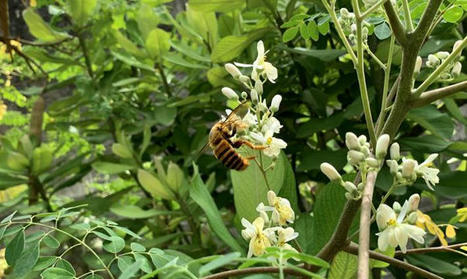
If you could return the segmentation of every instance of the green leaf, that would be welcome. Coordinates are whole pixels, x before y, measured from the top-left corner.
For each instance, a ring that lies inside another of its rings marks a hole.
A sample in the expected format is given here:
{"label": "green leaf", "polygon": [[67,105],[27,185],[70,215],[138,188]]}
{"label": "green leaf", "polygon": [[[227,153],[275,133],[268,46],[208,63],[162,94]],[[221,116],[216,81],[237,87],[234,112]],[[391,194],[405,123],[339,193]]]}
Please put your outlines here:
{"label": "green leaf", "polygon": [[278,48],[284,49],[292,53],[300,54],[301,55],[310,56],[318,59],[322,61],[327,62],[335,60],[340,56],[345,54],[345,51],[336,49],[309,49],[298,47],[294,48],[290,48],[284,47],[279,46]]}
{"label": "green leaf", "polygon": [[138,47],[119,31],[115,29],[114,34],[114,35],[116,38],[121,47],[129,53],[138,57],[145,57],[145,53],[140,49]]}
{"label": "green leaf", "polygon": [[459,21],[462,17],[464,12],[462,7],[458,6],[453,6],[448,9],[447,9],[443,15],[444,20],[445,20],[450,23],[455,23]]}
{"label": "green leaf", "polygon": [[68,34],[55,31],[45,22],[43,20],[40,15],[35,12],[33,8],[28,8],[23,11],[23,17],[25,21],[28,26],[30,33],[35,37],[42,41],[51,43],[60,41],[70,37]]}
{"label": "green leaf", "polygon": [[112,145],[112,149],[113,153],[122,158],[129,159],[129,158],[133,158],[133,155],[131,151],[124,145],[119,143],[115,143]]}
{"label": "green leaf", "polygon": [[117,59],[128,65],[132,66],[146,70],[153,72],[155,72],[155,70],[153,67],[143,63],[133,57],[129,57],[128,55],[113,51],[111,51],[111,54]]}
{"label": "green leaf", "polygon": [[55,267],[51,267],[53,268],[50,268],[41,273],[41,277],[44,279],[72,279],[74,278],[74,274],[64,269]]}
{"label": "green leaf", "polygon": [[215,46],[211,54],[211,58],[212,62],[219,63],[226,62],[238,57],[242,52],[256,40],[262,37],[269,29],[260,29],[251,32],[245,35],[239,36],[228,36],[221,39]]}
{"label": "green leaf", "polygon": [[48,235],[44,237],[42,241],[44,242],[44,244],[53,249],[55,249],[59,247],[60,246],[60,242],[55,238],[52,235],[48,234]]}
{"label": "green leaf", "polygon": [[2,190],[15,186],[28,183],[28,181],[27,177],[23,176],[12,176],[5,173],[0,173],[0,190]]}
{"label": "green leaf", "polygon": [[116,236],[111,236],[109,242],[104,244],[103,246],[105,250],[111,253],[117,253],[121,251],[125,246],[125,242],[123,238]]}
{"label": "green leaf", "polygon": [[154,175],[149,172],[142,169],[139,169],[137,174],[138,180],[146,191],[148,191],[153,197],[157,198],[161,198],[171,200],[175,199],[174,198],[174,197],[167,185],[162,184],[162,182]]}
{"label": "green leaf", "polygon": [[467,125],[467,119],[462,113],[459,107],[456,103],[452,98],[444,98],[443,100],[443,104],[444,102],[446,108],[452,117],[459,121],[465,125]]}
{"label": "green leaf", "polygon": [[135,205],[126,205],[114,204],[110,209],[111,212],[119,216],[124,217],[130,219],[145,219],[150,218],[155,216],[166,215],[172,215],[176,212],[172,211],[166,211],[158,210],[154,209],[144,210],[139,207]]}
{"label": "green leaf", "polygon": [[25,237],[24,230],[20,230],[16,235],[8,244],[6,247],[5,254],[5,258],[8,265],[13,266],[20,257],[25,247]]}
{"label": "green leaf", "polygon": [[458,276],[462,273],[461,269],[457,266],[453,264],[434,257],[428,255],[424,255],[420,254],[421,255],[409,255],[405,257],[410,263],[418,265],[431,271],[437,273],[450,276]]}
{"label": "green leaf", "polygon": [[208,66],[204,64],[200,64],[199,62],[195,63],[190,62],[186,60],[181,56],[176,54],[172,52],[171,53],[165,56],[164,57],[165,60],[174,64],[188,68],[199,69],[206,69],[210,68]]}
{"label": "green leaf", "polygon": [[401,148],[407,150],[407,149],[425,153],[434,153],[442,151],[446,149],[449,146],[450,142],[439,137],[431,135],[423,135],[425,136],[403,138],[398,141],[401,146]]}
{"label": "green leaf", "polygon": [[132,250],[132,251],[139,252],[143,252],[147,249],[144,246],[138,243],[132,242],[130,245],[130,246]]}
{"label": "green leaf", "polygon": [[324,16],[318,20],[318,29],[320,33],[320,34],[325,35],[329,32],[330,28],[329,21],[330,21],[330,17],[331,16],[327,15],[325,16]]}
{"label": "green leaf", "polygon": [[342,149],[334,151],[330,150],[314,150],[306,149],[306,152],[303,152],[300,156],[300,163],[297,168],[297,171],[319,170],[321,163],[325,161],[333,165],[337,169],[342,169],[347,163],[347,152]]}
{"label": "green leaf", "polygon": [[[454,171],[450,172],[441,172],[439,175],[440,182],[434,186],[436,194],[449,199],[456,200],[467,198],[467,192],[464,187],[460,184],[460,181],[467,181],[467,172],[463,171]],[[417,187],[422,189],[426,189],[425,183],[423,180],[419,180],[416,185]]]}
{"label": "green leaf", "polygon": [[[385,268],[389,266],[389,263],[384,262],[382,261],[371,259],[370,260],[370,264],[371,268]],[[374,251],[383,254],[392,258],[395,254],[395,249],[391,247],[386,250],[383,252],[378,249],[377,249]]]}
{"label": "green leaf", "polygon": [[243,250],[237,242],[232,236],[226,227],[224,223],[217,207],[214,201],[200,177],[197,166],[194,164],[194,173],[191,186],[189,189],[191,198],[199,205],[206,215],[209,224],[211,228],[221,240],[234,250],[234,251],[243,252]]}
{"label": "green leaf", "polygon": [[33,153],[32,168],[32,172],[37,175],[49,169],[52,163],[53,159],[53,150],[48,146],[41,146],[34,149]]}
{"label": "green leaf", "polygon": [[39,246],[39,242],[35,241],[27,247],[27,248],[17,261],[17,262],[14,267],[13,272],[13,277],[16,278],[21,278],[30,272],[36,264],[37,260],[38,261],[40,250]]}
{"label": "green leaf", "polygon": [[138,26],[138,28],[141,32],[143,40],[145,41],[151,31],[157,28],[160,20],[159,18],[159,14],[155,12],[153,8],[143,2],[139,9],[138,10],[136,18],[135,18],[137,22]]}
{"label": "green leaf", "polygon": [[206,12],[230,12],[236,9],[240,9],[244,6],[245,2],[245,0],[189,0],[188,3],[191,8],[197,11]]}
{"label": "green leaf", "polygon": [[306,40],[310,38],[311,34],[310,34],[306,24],[302,23],[299,25],[300,31],[299,29],[301,37]]}
{"label": "green leaf", "polygon": [[159,28],[155,28],[157,29],[152,30],[148,35],[145,42],[145,47],[151,57],[154,58],[162,59],[165,54],[167,53],[170,48],[170,34],[163,30]]}
{"label": "green leaf", "polygon": [[142,260],[138,260],[126,268],[118,278],[121,279],[128,279],[133,277],[140,269],[144,263]]}
{"label": "green leaf", "polygon": [[407,116],[409,119],[418,123],[426,129],[430,131],[434,135],[446,139],[451,139],[454,129],[454,125],[450,117],[446,113],[442,113],[433,106],[431,105],[415,109],[410,110]]}
{"label": "green leaf", "polygon": [[53,264],[55,263],[57,257],[53,256],[45,256],[39,258],[33,269],[35,271],[39,271],[49,267]]}
{"label": "green leaf", "polygon": [[210,63],[211,61],[210,57],[203,56],[200,54],[195,50],[190,47],[185,45],[180,42],[178,42],[170,41],[170,45],[177,51],[184,54],[185,55],[192,59],[197,60],[201,62]]}
{"label": "green leaf", "polygon": [[167,171],[167,183],[171,188],[173,191],[178,192],[185,180],[185,176],[184,173],[177,164],[170,162],[169,163]]}
{"label": "green leaf", "polygon": [[315,21],[313,20],[312,20],[308,23],[307,28],[308,32],[313,41],[318,41],[319,37],[319,32],[318,27]]}
{"label": "green leaf", "polygon": [[117,174],[134,168],[134,166],[120,164],[107,162],[100,161],[92,164],[93,169],[100,173],[107,174]]}
{"label": "green leaf", "polygon": [[294,39],[296,36],[299,30],[299,27],[297,26],[290,28],[286,30],[283,34],[282,39],[283,42],[288,42]]}
{"label": "green leaf", "polygon": [[353,278],[357,270],[357,260],[358,262],[357,256],[352,255],[345,252],[339,252],[332,261],[329,273],[329,279],[349,279]]}
{"label": "green leaf", "polygon": [[143,272],[147,273],[151,273],[153,270],[152,266],[149,261],[146,257],[145,255],[137,253],[133,254],[135,261],[142,261],[142,264],[140,268]]}
{"label": "green leaf", "polygon": [[235,252],[224,255],[223,255],[208,263],[202,266],[199,270],[199,275],[202,276],[209,274],[209,272],[225,265],[230,264],[240,257],[242,255],[238,252]]}
{"label": "green leaf", "polygon": [[129,266],[135,262],[133,258],[132,257],[127,255],[123,255],[123,256],[118,257],[117,262],[118,267],[120,270],[122,272],[128,268]]}
{"label": "green leaf", "polygon": [[163,106],[159,106],[155,108],[154,116],[154,120],[158,123],[167,126],[171,125],[175,119],[177,114],[177,108],[173,107]]}
{"label": "green leaf", "polygon": [[81,27],[82,26],[87,22],[90,16],[93,12],[96,6],[97,2],[96,0],[70,0],[68,1],[69,7],[69,13],[70,13],[73,20],[76,25]]}
{"label": "green leaf", "polygon": [[62,258],[58,258],[56,263],[55,266],[56,267],[63,269],[69,272],[74,275],[76,275],[76,270],[75,272],[74,268],[71,263],[67,260]]}
{"label": "green leaf", "polygon": [[[278,194],[284,184],[285,174],[285,167],[284,160],[287,160],[285,155],[281,154],[277,159],[275,167],[267,172],[267,178],[270,186],[269,190],[267,185],[260,169],[254,162],[249,165],[246,170],[240,171],[231,170],[231,176],[234,193],[234,200],[237,213],[241,218],[245,218],[251,222],[258,216],[256,208],[260,202],[267,204],[267,192],[271,190]],[[263,166],[268,167],[271,163],[271,159],[263,154]],[[257,152],[255,157],[259,157]]]}
{"label": "green leaf", "polygon": [[384,23],[378,25],[374,28],[374,32],[376,36],[379,40],[383,40],[389,38],[391,35],[391,30],[386,22],[382,22]]}

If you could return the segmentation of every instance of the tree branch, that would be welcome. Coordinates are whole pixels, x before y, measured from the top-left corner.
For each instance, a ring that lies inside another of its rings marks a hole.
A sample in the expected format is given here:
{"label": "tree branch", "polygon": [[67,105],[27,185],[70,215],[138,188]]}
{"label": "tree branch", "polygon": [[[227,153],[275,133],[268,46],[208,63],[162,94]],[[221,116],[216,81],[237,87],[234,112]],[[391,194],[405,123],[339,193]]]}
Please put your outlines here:
{"label": "tree branch", "polygon": [[451,85],[444,87],[428,91],[425,92],[420,95],[420,97],[416,98],[412,101],[412,107],[415,107],[413,108],[424,106],[431,103],[435,101],[452,95],[458,92],[467,90],[467,81],[463,81],[456,84]]}
{"label": "tree branch", "polygon": [[375,183],[377,175],[377,171],[372,171],[367,174],[366,180],[366,184],[363,193],[361,205],[360,220],[359,236],[358,259],[358,278],[363,279],[369,278],[369,251],[370,231],[370,227],[371,223],[370,221],[372,205],[372,200]]}
{"label": "tree branch", "polygon": [[391,2],[392,1],[388,1],[384,3],[384,8],[388,17],[391,28],[396,39],[400,45],[405,46],[407,43],[407,38],[406,31],[404,27]]}
{"label": "tree branch", "polygon": [[413,39],[418,42],[422,43],[427,35],[430,27],[437,12],[442,2],[442,0],[430,0],[427,7],[424,12],[415,30],[414,30],[410,39]]}
{"label": "tree branch", "polygon": [[433,252],[450,252],[450,249],[456,249],[467,245],[467,242],[463,242],[465,243],[460,243],[447,246],[431,247],[426,248],[422,248],[408,249],[405,254],[401,251],[397,251],[395,252],[395,256],[400,256],[410,254],[421,254]]}
{"label": "tree branch", "polygon": [[[236,276],[244,275],[249,274],[254,274],[275,273],[279,273],[280,269],[277,267],[252,267],[250,268],[231,270],[225,271],[203,277],[202,279],[215,279],[228,278]],[[296,275],[297,276],[302,276],[303,274],[297,271],[290,268],[283,268],[282,270],[284,274]]]}
{"label": "tree branch", "polygon": [[[419,275],[423,278],[434,279],[443,279],[439,276],[423,269],[413,265],[397,259],[393,258],[387,256],[373,251],[369,251],[369,257],[378,260],[383,261],[392,265],[393,266],[401,268],[406,270],[411,271]],[[357,255],[359,247],[354,243],[352,243],[342,249],[347,252],[352,254]]]}

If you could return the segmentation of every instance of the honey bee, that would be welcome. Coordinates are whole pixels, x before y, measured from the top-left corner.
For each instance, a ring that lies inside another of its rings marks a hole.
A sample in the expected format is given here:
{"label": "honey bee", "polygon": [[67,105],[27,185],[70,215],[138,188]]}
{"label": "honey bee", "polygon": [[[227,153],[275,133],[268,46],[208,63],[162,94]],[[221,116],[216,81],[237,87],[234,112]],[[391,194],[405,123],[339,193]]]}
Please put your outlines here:
{"label": "honey bee", "polygon": [[215,157],[222,162],[225,167],[239,171],[245,170],[249,165],[249,161],[255,158],[254,156],[246,158],[239,154],[236,149],[240,148],[243,144],[254,150],[261,150],[266,148],[266,146],[261,146],[255,145],[247,140],[239,139],[232,141],[232,137],[234,137],[237,132],[247,127],[240,117],[245,115],[248,109],[247,103],[242,103],[228,115],[226,119],[218,122],[212,127],[210,131],[208,144],[213,151]]}

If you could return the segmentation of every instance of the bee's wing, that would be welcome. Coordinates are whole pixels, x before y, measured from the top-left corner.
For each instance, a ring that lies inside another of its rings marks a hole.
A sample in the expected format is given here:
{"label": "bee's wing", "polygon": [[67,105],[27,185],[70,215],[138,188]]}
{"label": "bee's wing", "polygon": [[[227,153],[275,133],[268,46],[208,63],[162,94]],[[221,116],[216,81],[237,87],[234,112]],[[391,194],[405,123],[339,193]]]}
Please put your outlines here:
{"label": "bee's wing", "polygon": [[249,106],[249,103],[247,102],[243,102],[234,109],[227,117],[224,121],[223,123],[225,124],[230,123],[237,121],[238,121],[238,118],[242,118],[247,114]]}

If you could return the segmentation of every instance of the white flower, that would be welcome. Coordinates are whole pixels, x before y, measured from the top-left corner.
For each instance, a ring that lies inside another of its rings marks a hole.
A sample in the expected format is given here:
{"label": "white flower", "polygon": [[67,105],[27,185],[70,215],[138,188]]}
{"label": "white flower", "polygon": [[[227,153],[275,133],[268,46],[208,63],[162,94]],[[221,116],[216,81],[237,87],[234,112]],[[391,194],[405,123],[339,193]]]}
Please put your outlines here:
{"label": "white flower", "polygon": [[404,159],[402,165],[402,176],[407,179],[415,181],[416,177],[415,168],[416,168],[418,164],[417,161],[416,161],[412,159]]}
{"label": "white flower", "polygon": [[276,195],[272,190],[267,193],[268,202],[271,207],[265,207],[273,213],[271,218],[273,222],[282,226],[288,223],[294,223],[295,215],[293,210],[291,207],[290,203],[287,199],[276,196]]}
{"label": "white flower", "polygon": [[252,103],[254,104],[258,103],[258,94],[256,89],[252,89],[250,92],[250,95]]}
{"label": "white flower", "polygon": [[269,117],[264,123],[262,130],[263,133],[279,133],[282,126],[277,118],[273,117]]}
{"label": "white flower", "polygon": [[258,122],[257,121],[257,120],[256,116],[249,111],[248,111],[246,115],[244,116],[243,121],[244,122],[249,126],[256,126]]}
{"label": "white flower", "polygon": [[236,63],[234,64],[240,67],[253,67],[252,76],[252,80],[258,80],[260,75],[266,76],[270,82],[274,83],[278,76],[277,69],[270,63],[265,61],[267,52],[265,52],[264,45],[260,39],[257,44],[257,50],[258,54],[256,59],[252,64],[248,64]]}
{"label": "white flower", "polygon": [[285,249],[295,251],[296,253],[296,249],[291,246],[291,245],[286,242],[288,242],[297,238],[299,234],[295,232],[293,228],[289,227],[287,228],[279,228],[278,231],[278,235],[277,246]]}
{"label": "white flower", "polygon": [[260,217],[264,219],[265,222],[269,222],[269,218],[267,213],[265,212],[267,211],[271,211],[274,209],[271,207],[267,206],[266,207],[262,201],[256,208],[256,210],[260,215]]}
{"label": "white flower", "polygon": [[377,220],[377,224],[381,232],[377,234],[378,236],[378,248],[382,251],[386,251],[390,247],[394,248],[399,246],[404,254],[406,251],[406,247],[409,237],[420,243],[424,243],[424,239],[425,231],[417,226],[405,223],[402,223],[406,213],[407,213],[408,204],[406,201],[400,213],[396,220],[396,214],[392,208],[384,204],[380,205],[377,211],[376,220]]}
{"label": "white flower", "polygon": [[270,228],[263,230],[264,226],[264,218],[258,217],[251,223],[244,218],[240,221],[245,228],[241,233],[245,240],[250,240],[249,245],[249,249],[247,257],[251,257],[252,255],[257,256],[264,254],[266,248],[271,247],[271,242],[275,242],[276,240],[274,232],[275,231]]}
{"label": "white flower", "polygon": [[425,181],[428,187],[432,190],[434,190],[433,187],[435,184],[439,183],[439,176],[438,178],[439,169],[429,167],[432,163],[438,156],[438,154],[431,154],[424,162],[414,168],[417,175],[422,177]]}
{"label": "white flower", "polygon": [[267,147],[264,151],[264,155],[271,157],[277,157],[280,153],[281,149],[286,149],[287,143],[281,139],[277,138],[272,135],[279,132],[282,126],[278,120],[273,117],[269,117],[265,122],[261,133],[255,132],[250,133],[250,135],[254,140]]}
{"label": "white flower", "polygon": [[271,103],[270,110],[273,112],[277,112],[279,109],[280,104],[282,99],[281,95],[275,95],[272,100]]}
{"label": "white flower", "polygon": [[332,165],[326,162],[324,164],[323,162],[320,166],[321,171],[332,181],[338,181],[342,180],[342,177]]}
{"label": "white flower", "polygon": [[228,87],[223,87],[222,90],[221,90],[224,95],[229,99],[237,99],[237,101],[239,97],[235,91]]}
{"label": "white flower", "polygon": [[427,66],[433,68],[433,67],[437,67],[440,63],[440,60],[435,55],[431,54],[428,57],[428,61],[426,63]]}
{"label": "white flower", "polygon": [[436,55],[439,59],[446,59],[450,54],[449,52],[445,51],[439,51],[441,52],[437,52]]}

